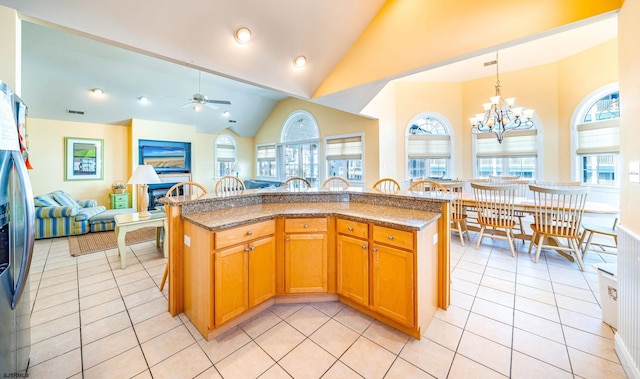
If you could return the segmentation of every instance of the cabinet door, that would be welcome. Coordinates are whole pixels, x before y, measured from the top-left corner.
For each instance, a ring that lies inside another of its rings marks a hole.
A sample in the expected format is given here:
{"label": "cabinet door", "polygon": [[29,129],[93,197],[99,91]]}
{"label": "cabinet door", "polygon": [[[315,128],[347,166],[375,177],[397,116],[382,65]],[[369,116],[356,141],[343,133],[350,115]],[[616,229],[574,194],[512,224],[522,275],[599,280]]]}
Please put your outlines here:
{"label": "cabinet door", "polygon": [[214,285],[215,303],[215,325],[217,326],[242,313],[248,309],[248,252],[249,250],[247,245],[240,245],[231,248],[215,251],[215,261]]}
{"label": "cabinet door", "polygon": [[291,234],[285,235],[285,293],[323,293],[327,292],[328,273],[327,272],[327,234],[323,233],[314,233],[310,234]]}
{"label": "cabinet door", "polygon": [[372,306],[378,313],[409,326],[413,326],[414,322],[413,266],[413,254],[410,252],[378,244],[374,244],[372,250],[372,274],[373,278],[372,289]]}
{"label": "cabinet door", "polygon": [[275,280],[275,238],[271,236],[249,243],[249,309],[274,296],[276,287]]}
{"label": "cabinet door", "polygon": [[337,263],[337,290],[339,294],[368,307],[369,301],[369,282],[368,245],[367,241],[341,235],[338,236]]}

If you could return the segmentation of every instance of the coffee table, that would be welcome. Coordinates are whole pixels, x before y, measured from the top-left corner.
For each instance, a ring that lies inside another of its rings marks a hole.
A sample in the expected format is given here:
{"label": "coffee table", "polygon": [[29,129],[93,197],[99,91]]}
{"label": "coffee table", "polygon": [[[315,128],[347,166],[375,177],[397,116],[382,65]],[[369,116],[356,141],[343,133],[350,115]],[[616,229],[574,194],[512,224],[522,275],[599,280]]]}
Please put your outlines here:
{"label": "coffee table", "polygon": [[161,243],[164,256],[166,259],[168,256],[168,247],[166,242],[167,234],[167,218],[165,213],[159,211],[157,212],[152,212],[150,217],[144,219],[140,218],[139,213],[121,214],[115,216],[115,230],[118,246],[118,251],[121,262],[121,269],[126,269],[126,252],[125,237],[127,232],[147,227],[157,227],[156,240],[156,246],[160,246]]}

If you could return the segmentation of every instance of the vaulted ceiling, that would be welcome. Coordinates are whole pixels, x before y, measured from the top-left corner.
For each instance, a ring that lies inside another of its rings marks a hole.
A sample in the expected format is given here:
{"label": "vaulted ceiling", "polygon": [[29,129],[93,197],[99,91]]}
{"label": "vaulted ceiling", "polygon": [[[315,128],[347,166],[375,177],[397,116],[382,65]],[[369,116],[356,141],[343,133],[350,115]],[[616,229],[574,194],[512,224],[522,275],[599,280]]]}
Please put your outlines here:
{"label": "vaulted ceiling", "polygon": [[[371,46],[362,47],[362,34],[374,34],[386,26],[379,16],[380,10],[390,13],[407,3],[422,4],[426,3],[374,0],[330,0],[316,1],[282,0],[257,1],[243,0],[135,1],[115,0],[100,2],[65,0],[0,0],[0,4],[17,9],[23,21],[22,96],[29,106],[30,117],[98,123],[123,123],[132,118],[196,125],[199,132],[213,133],[228,127],[240,136],[253,136],[279,100],[293,96],[358,114],[389,80],[434,81],[460,81],[494,74],[483,68],[482,63],[494,56],[496,46],[500,46],[501,72],[554,61],[615,37],[617,29],[616,17],[601,17],[533,36],[520,37],[513,40],[497,38],[495,46],[429,63],[430,57],[416,56],[416,66],[424,62],[425,66],[387,74],[383,65],[373,68],[384,75],[373,80],[354,79],[354,85],[345,84],[343,67],[359,63],[365,71],[382,57],[370,57]],[[203,93],[211,99],[229,100],[231,105],[195,112],[187,105],[194,93]],[[254,32],[251,42],[245,45],[236,44],[232,32],[239,26],[247,26]],[[292,61],[299,55],[306,55],[309,63],[302,69],[293,68]],[[106,93],[101,99],[90,96],[89,88],[101,87]],[[143,105],[136,100],[141,96],[148,96],[151,102]],[[342,76],[341,86],[331,85]],[[432,9],[428,16],[437,15],[437,9]],[[68,110],[85,112],[81,116]],[[425,48],[414,43],[414,49]],[[372,23],[378,28],[371,32]]]}

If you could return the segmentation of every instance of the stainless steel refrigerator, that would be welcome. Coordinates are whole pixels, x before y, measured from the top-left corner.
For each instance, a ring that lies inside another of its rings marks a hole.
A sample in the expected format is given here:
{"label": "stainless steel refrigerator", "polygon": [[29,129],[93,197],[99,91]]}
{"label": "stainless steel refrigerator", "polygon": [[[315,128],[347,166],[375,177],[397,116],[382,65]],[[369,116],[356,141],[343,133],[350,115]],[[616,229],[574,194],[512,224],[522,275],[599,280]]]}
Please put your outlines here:
{"label": "stainless steel refrigerator", "polygon": [[5,83],[0,80],[0,377],[15,377],[24,376],[28,368],[30,348],[30,323],[31,307],[29,297],[29,275],[34,243],[34,208],[32,191],[20,145],[18,128],[24,125],[27,108]]}

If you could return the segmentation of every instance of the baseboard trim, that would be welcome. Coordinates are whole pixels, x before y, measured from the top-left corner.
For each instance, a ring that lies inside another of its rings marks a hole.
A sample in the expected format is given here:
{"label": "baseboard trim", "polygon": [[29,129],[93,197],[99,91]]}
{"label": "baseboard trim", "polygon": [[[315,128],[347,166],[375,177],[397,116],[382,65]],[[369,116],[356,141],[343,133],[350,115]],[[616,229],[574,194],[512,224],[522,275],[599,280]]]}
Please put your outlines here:
{"label": "baseboard trim", "polygon": [[640,379],[640,371],[633,361],[633,359],[629,353],[624,343],[617,332],[614,336],[614,347],[620,361],[626,374],[629,379]]}

